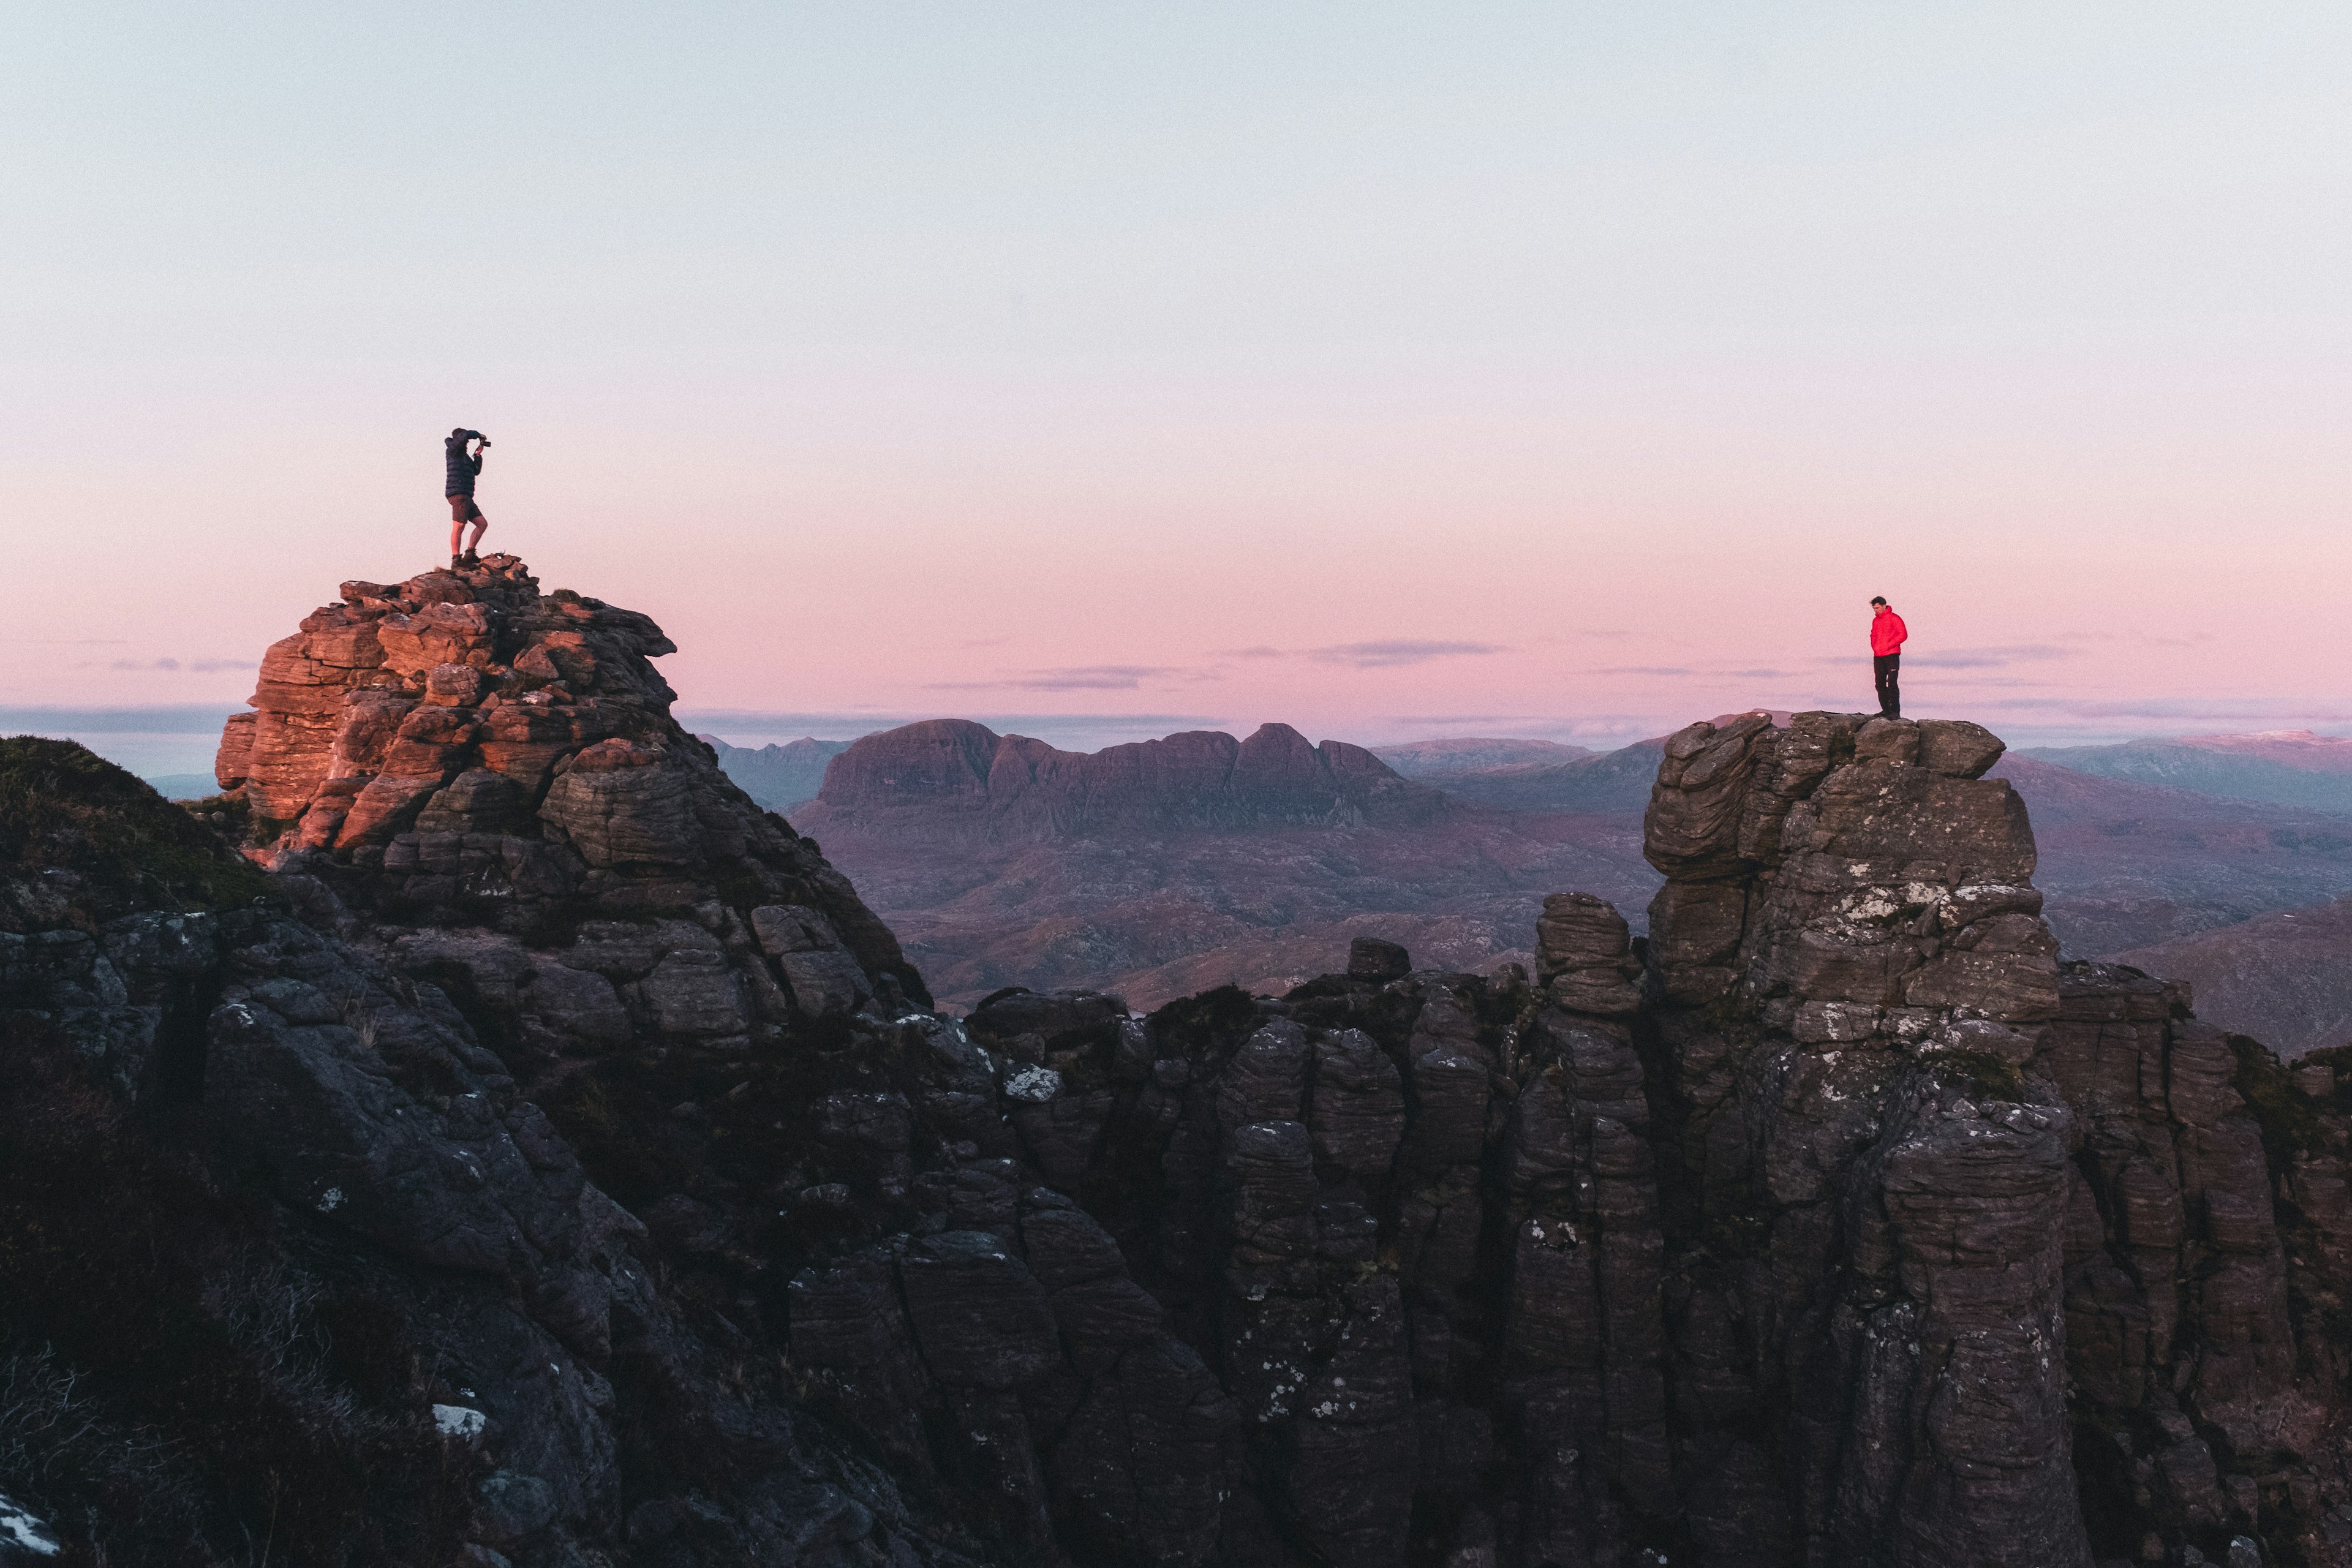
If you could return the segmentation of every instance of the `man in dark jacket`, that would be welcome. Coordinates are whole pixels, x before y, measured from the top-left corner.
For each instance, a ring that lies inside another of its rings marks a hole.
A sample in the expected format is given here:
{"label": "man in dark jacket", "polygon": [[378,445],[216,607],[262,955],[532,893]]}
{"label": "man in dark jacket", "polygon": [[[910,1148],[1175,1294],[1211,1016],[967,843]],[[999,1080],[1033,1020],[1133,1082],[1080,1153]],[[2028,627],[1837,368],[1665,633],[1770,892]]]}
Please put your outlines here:
{"label": "man in dark jacket", "polygon": [[1883,717],[1894,719],[1901,717],[1898,676],[1901,647],[1907,637],[1907,627],[1882,595],[1871,600],[1874,612],[1870,635],[1875,683]]}
{"label": "man in dark jacket", "polygon": [[[475,481],[482,468],[483,453],[490,443],[479,432],[458,427],[445,440],[446,479],[445,495],[452,509],[450,542],[452,569],[478,564],[478,546],[487,528],[487,520],[474,502]],[[468,522],[473,524],[472,537],[460,554],[460,537]],[[479,442],[479,450],[468,451],[470,443]]]}

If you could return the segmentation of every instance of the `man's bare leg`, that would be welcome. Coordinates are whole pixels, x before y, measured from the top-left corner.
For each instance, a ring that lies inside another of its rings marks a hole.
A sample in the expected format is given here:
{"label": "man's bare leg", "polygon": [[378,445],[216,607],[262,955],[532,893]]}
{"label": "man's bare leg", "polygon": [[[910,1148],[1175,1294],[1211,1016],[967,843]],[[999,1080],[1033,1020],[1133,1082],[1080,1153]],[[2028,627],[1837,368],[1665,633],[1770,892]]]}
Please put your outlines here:
{"label": "man's bare leg", "polygon": [[[487,519],[467,497],[451,497],[450,500],[453,513],[450,539],[450,552],[453,566],[461,559],[461,548],[467,553],[474,553],[488,526]],[[468,521],[473,524],[472,543],[460,545]]]}

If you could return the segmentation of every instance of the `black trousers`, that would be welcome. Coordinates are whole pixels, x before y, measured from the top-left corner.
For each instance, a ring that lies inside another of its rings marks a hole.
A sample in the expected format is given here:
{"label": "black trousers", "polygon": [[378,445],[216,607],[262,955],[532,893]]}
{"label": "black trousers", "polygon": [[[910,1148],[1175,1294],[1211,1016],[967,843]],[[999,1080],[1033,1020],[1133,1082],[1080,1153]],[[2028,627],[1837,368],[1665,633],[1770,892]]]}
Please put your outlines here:
{"label": "black trousers", "polygon": [[1898,679],[1900,654],[1874,657],[1874,673],[1882,715],[1890,719],[1900,717],[1900,699]]}

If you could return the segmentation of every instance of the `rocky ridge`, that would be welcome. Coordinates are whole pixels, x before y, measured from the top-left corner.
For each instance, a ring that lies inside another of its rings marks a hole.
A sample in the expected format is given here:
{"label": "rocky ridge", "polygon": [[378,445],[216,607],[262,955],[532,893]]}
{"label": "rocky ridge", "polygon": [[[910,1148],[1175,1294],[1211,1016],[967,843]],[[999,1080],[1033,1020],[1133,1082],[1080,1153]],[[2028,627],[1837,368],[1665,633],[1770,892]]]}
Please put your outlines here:
{"label": "rocky ridge", "polygon": [[[639,1013],[701,1012],[720,1036],[750,1028],[752,998],[697,994],[696,972],[728,967],[699,954],[764,952],[801,1013],[836,1012],[876,987],[928,1000],[889,932],[807,844],[726,779],[709,747],[687,734],[667,713],[674,694],[649,660],[676,647],[647,617],[560,589],[543,597],[520,561],[495,554],[479,570],[431,572],[395,586],[355,581],[265,654],[251,713],[228,721],[215,769],[218,784],[241,805],[243,838],[271,868],[331,890],[344,906],[423,928],[469,928],[499,932],[506,952],[616,943],[628,952],[583,969],[649,983]],[[579,925],[586,911],[651,926],[635,933]],[[658,916],[690,910],[702,934],[665,931]],[[761,964],[733,965],[756,993]]]}
{"label": "rocky ridge", "polygon": [[2294,1069],[2189,1017],[2185,992],[2123,968],[2062,964],[2039,913],[2032,831],[1983,730],[1816,714],[1695,725],[1665,742],[1644,836],[1664,885],[1644,941],[1588,894],[1546,900],[1532,975],[1426,972],[1385,942],[1279,1000],[1225,987],[1137,1017],[1115,996],[1004,990],[961,1023],[932,1012],[894,942],[809,841],[753,805],[669,720],[649,621],[536,585],[503,560],[482,573],[352,585],[276,650],[203,815],[277,872],[262,889],[184,817],[64,748],[34,760],[98,805],[1,841],[0,1019],[16,1068],[0,1086],[0,1489],[87,1562],[231,1562],[266,1537],[299,1562],[557,1565],[1022,1563],[1548,1565],[2352,1563],[2352,1496],[2341,1456],[2352,1063],[2322,1052]]}

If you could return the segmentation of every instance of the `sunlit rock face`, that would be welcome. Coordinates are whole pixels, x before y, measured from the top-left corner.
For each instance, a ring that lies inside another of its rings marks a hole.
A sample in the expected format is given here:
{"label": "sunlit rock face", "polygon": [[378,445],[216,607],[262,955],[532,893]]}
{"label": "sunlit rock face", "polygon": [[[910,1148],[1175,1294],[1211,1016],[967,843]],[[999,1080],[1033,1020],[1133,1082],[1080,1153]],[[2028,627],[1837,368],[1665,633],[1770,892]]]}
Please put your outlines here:
{"label": "sunlit rock face", "polygon": [[[808,843],[725,779],[709,750],[668,716],[673,694],[650,662],[675,647],[648,617],[563,590],[544,595],[520,560],[494,554],[478,570],[431,572],[395,585],[354,581],[267,653],[250,713],[229,720],[216,764],[219,784],[247,802],[248,852],[274,868],[322,885],[350,910],[417,925],[484,932],[483,952],[527,951],[638,989],[628,998],[638,1016],[686,1033],[745,1033],[782,1007],[807,1014],[844,1012],[881,987],[907,999],[925,994],[892,936]],[[604,956],[610,940],[582,923],[678,921],[695,934],[649,938],[625,962]],[[725,953],[726,980],[689,981],[689,950]],[[791,939],[760,936],[791,922]]]}

